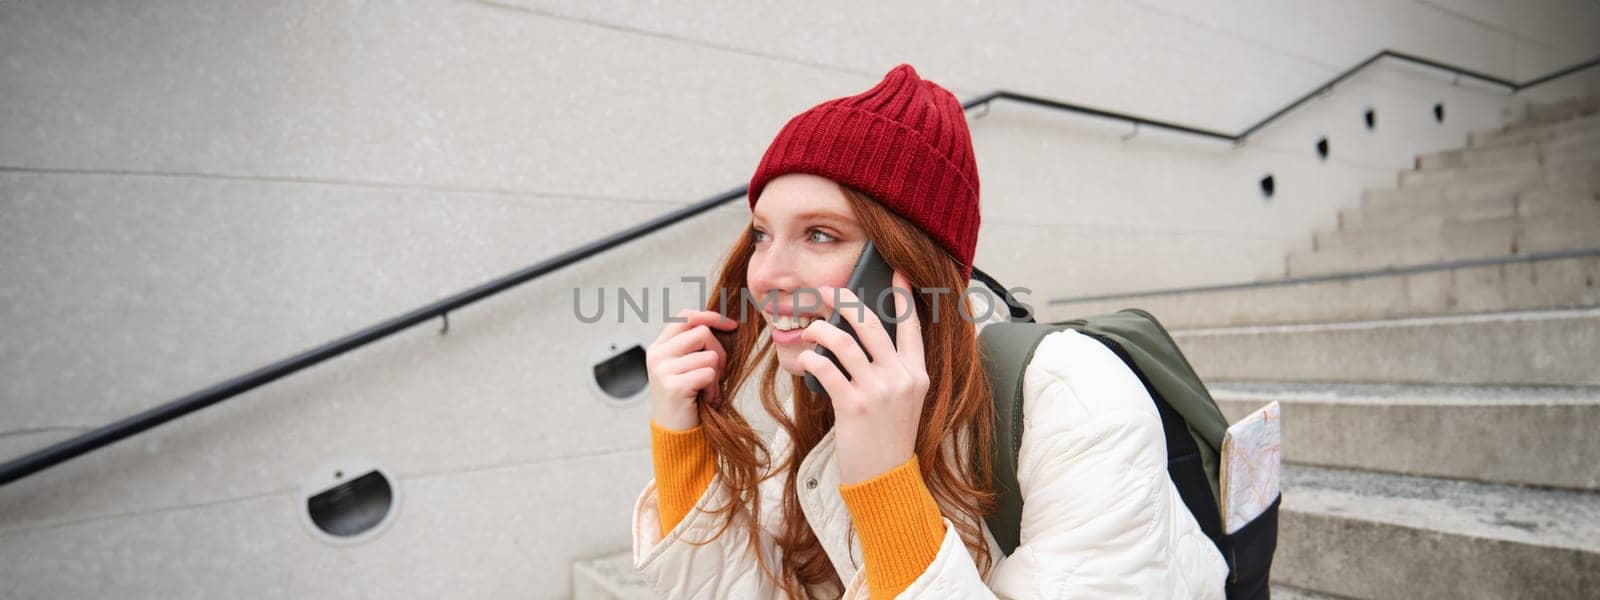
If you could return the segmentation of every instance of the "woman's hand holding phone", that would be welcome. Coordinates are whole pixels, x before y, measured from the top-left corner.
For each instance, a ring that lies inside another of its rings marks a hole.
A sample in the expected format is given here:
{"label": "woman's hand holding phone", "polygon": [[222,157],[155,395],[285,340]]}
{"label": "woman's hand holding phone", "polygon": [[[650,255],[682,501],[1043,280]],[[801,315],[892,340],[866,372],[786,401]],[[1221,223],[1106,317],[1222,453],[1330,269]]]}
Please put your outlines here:
{"label": "woman's hand holding phone", "polygon": [[[822,319],[807,325],[801,337],[829,349],[851,374],[848,380],[830,360],[809,349],[799,354],[799,365],[816,376],[827,391],[834,409],[838,463],[842,484],[849,485],[872,478],[906,462],[913,456],[923,406],[930,383],[926,370],[919,320],[907,278],[896,270],[892,286],[904,291],[894,293],[896,323],[884,323],[870,310],[856,310],[851,305],[841,312],[861,338],[861,346],[846,332]],[[822,288],[823,303],[833,310],[833,289],[838,289],[841,301],[862,302],[847,288]],[[885,327],[897,327],[895,340],[891,340]],[[869,362],[861,347],[874,358]]]}
{"label": "woman's hand holding phone", "polygon": [[667,430],[684,431],[700,425],[696,404],[701,397],[714,406],[720,404],[719,382],[727,360],[727,353],[713,330],[732,331],[737,328],[737,322],[714,311],[699,311],[684,309],[676,315],[686,321],[667,324],[657,338],[645,351],[653,420]]}

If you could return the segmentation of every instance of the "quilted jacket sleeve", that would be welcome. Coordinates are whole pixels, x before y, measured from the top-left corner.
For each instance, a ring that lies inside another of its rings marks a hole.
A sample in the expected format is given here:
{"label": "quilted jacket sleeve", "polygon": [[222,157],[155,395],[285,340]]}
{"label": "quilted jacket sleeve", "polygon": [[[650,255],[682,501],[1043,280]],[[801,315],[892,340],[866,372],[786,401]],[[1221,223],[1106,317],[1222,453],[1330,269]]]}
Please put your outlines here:
{"label": "quilted jacket sleeve", "polygon": [[660,598],[777,598],[782,596],[757,563],[755,552],[762,552],[770,568],[777,565],[772,543],[763,535],[754,548],[750,543],[747,513],[741,512],[739,518],[718,536],[725,515],[709,513],[707,509],[723,506],[728,500],[727,486],[715,476],[693,509],[665,536],[661,535],[661,518],[655,480],[649,482],[636,502],[633,520],[633,561],[646,583]]}
{"label": "quilted jacket sleeve", "polygon": [[[985,582],[948,519],[946,536],[935,560],[897,599],[968,598],[1223,598],[1227,567],[1220,554],[1200,530],[1167,476],[1165,442],[1158,413],[1140,381],[1111,351],[1088,337],[1069,331],[1045,337],[1024,377],[1025,425],[1018,465],[1018,480],[1024,497],[1019,547],[996,565]],[[846,598],[866,599],[865,586],[853,581]]]}
{"label": "quilted jacket sleeve", "polygon": [[1221,555],[1201,531],[1167,476],[1165,438],[1152,399],[1134,374],[1107,347],[1074,331],[1063,331],[1044,338],[1024,376],[1025,426],[1018,463],[1018,480],[1024,499],[1018,548],[994,572],[989,583],[999,596],[1014,598],[1223,598],[1227,567]]}

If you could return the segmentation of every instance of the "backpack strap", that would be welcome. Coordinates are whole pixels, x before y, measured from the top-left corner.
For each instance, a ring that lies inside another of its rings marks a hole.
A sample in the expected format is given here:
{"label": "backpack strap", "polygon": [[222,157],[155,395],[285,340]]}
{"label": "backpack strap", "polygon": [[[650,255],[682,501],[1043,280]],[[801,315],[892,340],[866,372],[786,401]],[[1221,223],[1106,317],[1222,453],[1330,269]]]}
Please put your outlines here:
{"label": "backpack strap", "polygon": [[1022,501],[1016,469],[1023,429],[1023,376],[1037,346],[1043,338],[1062,328],[1041,323],[997,322],[984,326],[979,335],[980,357],[993,394],[995,413],[995,439],[992,447],[993,481],[998,498],[997,511],[985,517],[995,540],[1008,557],[1019,543]]}
{"label": "backpack strap", "polygon": [[1154,316],[1140,309],[1124,309],[1116,313],[1059,323],[1086,333],[1092,333],[1114,341],[1125,350],[1122,357],[1130,367],[1144,375],[1148,385],[1166,399],[1198,437],[1198,442],[1219,451],[1228,424],[1204,385],[1170,335]]}
{"label": "backpack strap", "polygon": [[[1173,401],[1165,395],[1173,390],[1155,385],[1141,368],[1131,369],[1151,395],[1161,420],[1168,454],[1168,474],[1189,511],[1195,518],[1202,531],[1219,549],[1223,551],[1223,534],[1221,516],[1206,465],[1207,456],[1201,449],[1200,436],[1191,429],[1184,418],[1172,407]],[[1130,366],[1137,364],[1123,344],[1108,336],[1093,332],[1081,331],[1086,335],[1100,342]]]}

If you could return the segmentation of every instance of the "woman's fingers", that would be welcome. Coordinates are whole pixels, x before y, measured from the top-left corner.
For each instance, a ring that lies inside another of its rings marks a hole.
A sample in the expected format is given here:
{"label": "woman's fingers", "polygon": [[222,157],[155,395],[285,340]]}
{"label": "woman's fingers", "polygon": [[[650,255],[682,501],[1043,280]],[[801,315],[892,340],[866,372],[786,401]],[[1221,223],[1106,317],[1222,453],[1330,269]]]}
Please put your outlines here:
{"label": "woman's fingers", "polygon": [[701,336],[704,340],[702,348],[713,351],[718,355],[717,371],[720,373],[727,362],[727,350],[718,334],[726,335],[737,330],[738,322],[714,311],[700,311],[694,317],[700,320],[700,324],[706,326]]}
{"label": "woman's fingers", "polygon": [[[688,328],[691,324],[687,322],[670,322],[663,327],[656,339],[652,341],[649,347],[653,347],[671,338],[680,332]],[[691,312],[690,309],[683,309],[678,312],[676,316],[682,319],[686,315]]]}
{"label": "woman's fingers", "polygon": [[[715,369],[720,373],[726,364],[728,355],[726,349],[714,331],[708,328],[701,328],[697,330],[696,336],[702,341],[698,348],[702,350],[712,352],[716,357]],[[696,349],[692,342],[690,348],[692,350]]]}
{"label": "woman's fingers", "polygon": [[737,322],[715,311],[684,309],[675,314],[677,318],[685,319],[683,322],[672,322],[667,324],[651,345],[659,344],[682,332],[699,325],[704,325],[724,330],[732,330],[737,326]]}
{"label": "woman's fingers", "polygon": [[666,384],[667,388],[691,399],[700,391],[712,386],[716,380],[716,371],[710,367],[703,367],[668,377]]}
{"label": "woman's fingers", "polygon": [[[895,292],[895,316],[900,322],[896,324],[896,339],[897,350],[909,371],[925,371],[925,358],[921,334],[920,319],[917,313],[913,295],[905,295]],[[896,270],[893,280],[893,286],[909,292],[912,290],[909,279],[904,275]]]}
{"label": "woman's fingers", "polygon": [[667,376],[673,376],[701,368],[710,367],[720,372],[721,360],[716,352],[707,350],[690,353],[663,363],[660,368],[661,373]]}
{"label": "woman's fingers", "polygon": [[737,330],[738,323],[714,311],[683,310],[677,314],[683,321],[668,324],[655,341],[646,350],[646,363],[653,409],[652,419],[673,430],[683,430],[699,424],[694,409],[698,401],[713,407],[722,405],[718,381],[728,359],[727,352],[716,333]]}
{"label": "woman's fingers", "polygon": [[869,369],[871,365],[861,347],[844,331],[823,320],[816,320],[802,330],[802,339],[816,343],[830,350],[853,379],[858,377]]}
{"label": "woman's fingers", "polygon": [[737,327],[737,322],[715,311],[700,311],[688,309],[678,311],[676,317],[684,320],[680,322],[672,322],[665,326],[654,343],[660,343],[682,332],[699,325],[704,325],[724,330],[731,330]]}
{"label": "woman's fingers", "polygon": [[[841,304],[848,303],[858,304],[854,306],[849,306],[841,312],[858,334],[861,343],[868,354],[874,357],[887,356],[895,352],[895,343],[889,336],[885,323],[872,308],[873,304],[879,302],[881,298],[870,298],[864,301],[857,296],[854,291],[847,288],[834,288],[839,291]],[[891,291],[891,295],[898,296]]]}
{"label": "woman's fingers", "polygon": [[727,358],[726,352],[713,331],[736,331],[739,323],[714,311],[685,310],[677,314],[681,321],[669,323],[646,349],[646,363],[652,407],[652,420],[671,430],[682,431],[698,425],[697,402],[702,400],[710,406],[719,406],[721,401],[717,383]]}
{"label": "woman's fingers", "polygon": [[837,409],[842,401],[853,393],[852,385],[831,361],[812,350],[808,349],[800,353],[797,359],[803,369],[813,374],[828,393],[830,400]]}
{"label": "woman's fingers", "polygon": [[[823,304],[833,312],[840,314],[841,318],[850,324],[860,339],[859,346],[872,357],[871,362],[875,362],[877,358],[893,352],[893,342],[889,339],[882,322],[874,312],[863,304],[852,290],[845,288],[822,288]],[[835,306],[835,290],[838,294],[837,304],[847,304],[842,310]],[[829,350],[839,351],[829,346]]]}
{"label": "woman's fingers", "polygon": [[703,325],[697,325],[655,344],[647,349],[647,367],[653,368],[701,348],[703,338],[699,337],[699,332],[707,327]]}
{"label": "woman's fingers", "polygon": [[676,336],[654,346],[647,350],[647,366],[666,362],[695,351],[708,350],[715,352],[722,358],[719,364],[726,364],[726,350],[707,325],[701,324],[682,332]]}

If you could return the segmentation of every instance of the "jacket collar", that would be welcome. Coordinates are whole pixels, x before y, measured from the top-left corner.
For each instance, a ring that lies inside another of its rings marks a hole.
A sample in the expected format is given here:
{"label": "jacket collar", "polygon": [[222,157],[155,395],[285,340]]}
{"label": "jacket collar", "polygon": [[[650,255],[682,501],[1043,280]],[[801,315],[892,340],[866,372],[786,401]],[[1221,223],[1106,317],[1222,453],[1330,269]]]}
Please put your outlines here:
{"label": "jacket collar", "polygon": [[[834,431],[830,429],[803,459],[797,472],[795,489],[804,518],[815,533],[820,544],[843,584],[848,585],[861,569],[864,564],[859,537],[855,535],[850,516],[838,488],[840,484]],[[763,483],[768,486],[762,490],[763,518],[769,532],[775,535],[779,530],[783,479],[775,476]],[[793,444],[781,427],[776,429],[773,447],[774,453],[779,456],[793,451]]]}
{"label": "jacket collar", "polygon": [[802,462],[797,474],[798,479],[796,487],[802,510],[841,581],[848,585],[864,563],[860,542],[847,508],[839,491],[840,482],[835,441],[835,429],[830,429]]}

